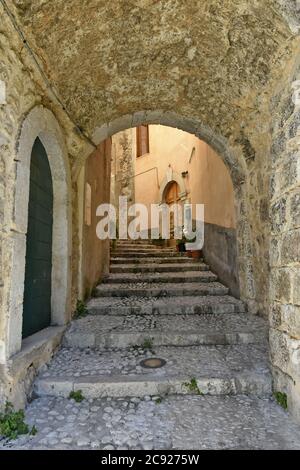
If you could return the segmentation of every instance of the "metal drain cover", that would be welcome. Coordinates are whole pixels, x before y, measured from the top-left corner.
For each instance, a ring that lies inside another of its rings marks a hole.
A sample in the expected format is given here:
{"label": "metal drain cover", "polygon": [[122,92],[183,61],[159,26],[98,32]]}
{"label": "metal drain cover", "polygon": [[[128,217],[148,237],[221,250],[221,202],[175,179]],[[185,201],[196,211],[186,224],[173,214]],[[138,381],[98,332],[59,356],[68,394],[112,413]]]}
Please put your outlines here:
{"label": "metal drain cover", "polygon": [[146,359],[141,361],[140,364],[141,366],[145,368],[149,368],[154,369],[163,367],[166,363],[167,362],[163,359],[157,358],[148,358]]}

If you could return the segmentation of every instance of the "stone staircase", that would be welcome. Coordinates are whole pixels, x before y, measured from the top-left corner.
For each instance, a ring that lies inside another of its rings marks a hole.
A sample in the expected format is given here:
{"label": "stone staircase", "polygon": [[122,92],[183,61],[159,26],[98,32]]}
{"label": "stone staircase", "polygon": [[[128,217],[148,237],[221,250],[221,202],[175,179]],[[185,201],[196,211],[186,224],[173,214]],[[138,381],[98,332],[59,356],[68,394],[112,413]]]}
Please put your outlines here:
{"label": "stone staircase", "polygon": [[[244,303],[229,295],[227,288],[218,281],[217,277],[202,260],[194,260],[169,248],[158,247],[146,241],[119,241],[111,256],[111,274],[95,291],[95,295],[87,305],[89,315],[73,322],[65,335],[63,347],[58,351],[49,367],[39,375],[34,389],[37,396],[68,397],[70,392],[80,390],[86,398],[113,397],[135,397],[204,394],[219,396],[245,394],[261,397],[270,395],[272,382],[268,364],[267,325],[264,319],[247,314]],[[161,358],[166,364],[155,369],[143,367],[142,361],[151,358]]]}

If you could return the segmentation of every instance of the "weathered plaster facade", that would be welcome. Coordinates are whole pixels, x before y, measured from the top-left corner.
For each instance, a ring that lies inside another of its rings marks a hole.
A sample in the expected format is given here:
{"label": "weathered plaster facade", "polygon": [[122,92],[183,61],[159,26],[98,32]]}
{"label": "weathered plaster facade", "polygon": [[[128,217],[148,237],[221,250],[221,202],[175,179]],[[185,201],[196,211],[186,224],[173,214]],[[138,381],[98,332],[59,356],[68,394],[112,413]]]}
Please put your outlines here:
{"label": "weathered plaster facade", "polygon": [[[82,1],[67,2],[60,0],[56,2],[9,0],[7,4],[36,54],[40,65],[64,104],[59,103],[36,67],[26,47],[0,4],[1,23],[0,32],[0,79],[4,80],[7,90],[7,103],[0,106],[1,240],[1,281],[0,352],[2,397],[18,394],[17,403],[23,402],[32,382],[8,368],[7,351],[8,300],[14,262],[14,240],[25,235],[16,231],[14,219],[18,158],[17,152],[20,129],[25,116],[37,105],[42,105],[52,111],[64,136],[72,177],[73,224],[72,243],[72,305],[78,296],[78,278],[80,231],[78,213],[78,177],[83,164],[94,147],[81,137],[83,131],[93,138],[96,145],[115,133],[143,123],[173,126],[194,134],[209,144],[219,154],[230,171],[235,191],[241,297],[248,303],[251,311],[271,314],[271,353],[275,371],[275,387],[287,390],[289,403],[296,417],[300,409],[299,356],[299,228],[297,214],[299,207],[299,139],[297,135],[300,111],[291,105],[291,83],[300,78],[295,60],[299,55],[299,14],[296,1],[259,0],[225,1],[169,0],[163,1],[139,0],[109,2],[98,0],[86,2],[84,16]],[[28,366],[34,364],[28,377],[33,377],[36,369],[48,358],[57,342],[36,353],[37,363],[27,354]],[[21,362],[25,375],[28,368]],[[279,256],[273,257],[277,246]]]}
{"label": "weathered plaster facade", "polygon": [[[110,255],[110,244],[109,240],[101,240],[96,237],[96,229],[99,219],[96,215],[97,208],[100,204],[109,202],[110,192],[111,148],[111,139],[107,139],[86,160],[84,176],[85,184],[85,189],[89,186],[90,194],[90,211],[87,205],[87,195],[85,190],[83,200],[84,209],[83,212],[85,212],[82,225],[82,263],[79,269],[81,273],[82,284],[81,290],[85,299],[89,298],[92,291],[105,276],[109,273]],[[87,220],[87,211],[90,212],[90,221]]]}

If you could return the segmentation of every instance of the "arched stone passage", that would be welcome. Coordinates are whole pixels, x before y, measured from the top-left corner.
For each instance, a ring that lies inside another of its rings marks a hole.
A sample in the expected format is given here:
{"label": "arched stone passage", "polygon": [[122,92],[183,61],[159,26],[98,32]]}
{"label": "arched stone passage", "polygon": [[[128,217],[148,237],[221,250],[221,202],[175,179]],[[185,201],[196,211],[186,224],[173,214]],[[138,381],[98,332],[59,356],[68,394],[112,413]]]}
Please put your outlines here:
{"label": "arched stone passage", "polygon": [[[237,226],[238,263],[239,277],[239,282],[241,297],[247,303],[249,310],[253,313],[257,313],[256,289],[254,276],[253,261],[254,263],[251,242],[251,230],[247,214],[249,198],[248,198],[246,181],[247,169],[243,154],[232,148],[224,137],[216,134],[207,126],[197,120],[184,117],[172,112],[154,111],[140,111],[130,115],[126,115],[106,124],[101,125],[94,130],[93,139],[96,145],[98,145],[109,137],[121,131],[144,124],[158,124],[176,128],[194,135],[205,142],[213,148],[223,161],[230,173],[233,184],[235,196],[235,207]],[[73,169],[73,178],[76,179],[82,165],[89,153],[88,149],[86,153]]]}
{"label": "arched stone passage", "polygon": [[28,209],[31,153],[36,137],[40,139],[47,153],[53,181],[53,231],[52,254],[52,270],[51,325],[63,325],[67,322],[69,313],[70,281],[71,219],[70,197],[71,187],[67,153],[63,137],[58,123],[52,112],[41,106],[37,106],[30,111],[21,124],[17,146],[17,156],[16,187],[13,220],[13,228],[16,233],[13,250],[13,256],[11,279],[11,287],[8,302],[7,343],[6,356],[10,357],[21,349],[25,263],[26,237],[28,222]]}

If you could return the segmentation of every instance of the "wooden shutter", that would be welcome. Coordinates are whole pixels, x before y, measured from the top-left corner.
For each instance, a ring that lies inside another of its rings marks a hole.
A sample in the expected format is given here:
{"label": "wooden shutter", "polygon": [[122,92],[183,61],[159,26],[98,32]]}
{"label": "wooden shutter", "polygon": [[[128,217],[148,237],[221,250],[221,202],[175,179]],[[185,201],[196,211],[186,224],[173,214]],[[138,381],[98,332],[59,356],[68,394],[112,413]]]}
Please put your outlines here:
{"label": "wooden shutter", "polygon": [[138,127],[137,128],[137,157],[139,157],[145,154],[149,153],[149,126],[147,125],[142,125]]}

